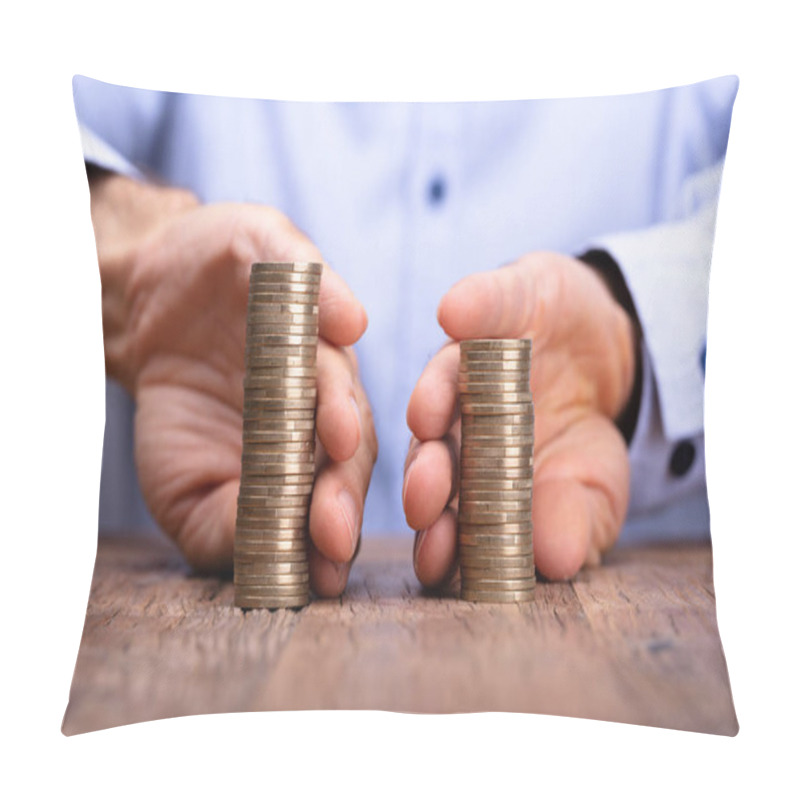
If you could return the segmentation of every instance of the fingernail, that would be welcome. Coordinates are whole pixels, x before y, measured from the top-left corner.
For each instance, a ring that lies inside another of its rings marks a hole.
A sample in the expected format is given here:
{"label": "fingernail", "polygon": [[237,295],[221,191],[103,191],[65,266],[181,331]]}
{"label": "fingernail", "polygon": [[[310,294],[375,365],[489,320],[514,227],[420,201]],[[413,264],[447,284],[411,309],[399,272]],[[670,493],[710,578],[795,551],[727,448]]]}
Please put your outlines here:
{"label": "fingernail", "polygon": [[358,525],[357,527],[358,512],[355,501],[348,490],[342,489],[338,495],[339,508],[347,526],[351,539],[352,548],[351,553],[354,552],[358,541]]}
{"label": "fingernail", "polygon": [[337,589],[342,592],[346,584],[348,570],[350,565],[346,563],[336,563],[335,566],[337,581]]}
{"label": "fingernail", "polygon": [[357,402],[354,396],[350,394],[349,400],[354,409],[356,413],[356,417],[358,421],[359,429],[361,428],[361,412]]}
{"label": "fingernail", "polygon": [[402,497],[402,502],[405,510],[406,497],[409,481],[412,472],[417,462],[418,455],[413,458],[413,459],[407,468],[403,484]]}
{"label": "fingernail", "polygon": [[429,529],[424,529],[426,530],[418,531],[417,534],[414,548],[413,559],[413,565],[416,573],[417,569],[417,561],[419,552]]}

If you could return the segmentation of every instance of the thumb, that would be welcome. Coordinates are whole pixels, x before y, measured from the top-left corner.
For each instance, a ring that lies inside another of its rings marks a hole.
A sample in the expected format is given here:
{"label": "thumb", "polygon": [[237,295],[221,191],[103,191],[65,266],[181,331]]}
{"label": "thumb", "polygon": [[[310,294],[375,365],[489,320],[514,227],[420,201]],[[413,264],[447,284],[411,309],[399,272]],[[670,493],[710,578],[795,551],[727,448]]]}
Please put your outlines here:
{"label": "thumb", "polygon": [[547,308],[553,306],[558,298],[560,282],[558,265],[552,262],[565,258],[556,254],[531,254],[511,264],[495,270],[470,275],[456,283],[441,300],[437,315],[439,323],[447,335],[456,340],[475,338],[519,338],[530,334],[536,325],[538,338],[542,333],[541,326],[547,323]]}
{"label": "thumb", "polygon": [[[250,264],[260,261],[278,261],[293,262],[310,261],[323,263],[319,297],[319,335],[338,347],[352,345],[360,338],[367,326],[367,316],[365,310],[343,279],[325,263],[319,251],[306,235],[285,215],[275,208],[250,204],[227,203],[207,206],[203,210],[204,217],[197,219],[192,246],[201,256],[227,265],[230,258],[246,267],[248,276]],[[246,296],[246,280],[242,285]]]}

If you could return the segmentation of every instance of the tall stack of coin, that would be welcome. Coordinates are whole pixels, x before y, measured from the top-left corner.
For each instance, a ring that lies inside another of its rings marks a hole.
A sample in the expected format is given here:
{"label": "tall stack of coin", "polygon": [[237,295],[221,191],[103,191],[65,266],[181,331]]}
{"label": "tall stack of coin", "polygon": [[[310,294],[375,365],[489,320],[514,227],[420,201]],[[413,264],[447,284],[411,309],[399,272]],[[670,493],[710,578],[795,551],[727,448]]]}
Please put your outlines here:
{"label": "tall stack of coin", "polygon": [[309,585],[307,544],[309,507],[314,478],[316,387],[316,356],[318,332],[318,304],[322,265],[314,263],[255,263],[251,270],[246,327],[242,467],[234,546],[234,603],[241,608],[274,608],[303,606],[309,602]]}
{"label": "tall stack of coin", "polygon": [[534,417],[530,384],[531,340],[469,340],[461,342],[459,381],[461,420],[461,462],[458,519],[458,540],[461,580],[461,598],[472,602],[524,602],[532,599],[535,582],[532,535],[533,427]]}

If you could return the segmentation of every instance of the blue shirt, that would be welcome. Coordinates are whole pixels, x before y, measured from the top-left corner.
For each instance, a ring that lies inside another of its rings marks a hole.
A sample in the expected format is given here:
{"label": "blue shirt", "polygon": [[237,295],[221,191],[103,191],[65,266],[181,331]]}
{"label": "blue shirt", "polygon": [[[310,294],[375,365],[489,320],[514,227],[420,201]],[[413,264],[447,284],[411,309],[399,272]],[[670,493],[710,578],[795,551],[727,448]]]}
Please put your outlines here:
{"label": "blue shirt", "polygon": [[[458,103],[299,103],[175,94],[119,87],[76,76],[75,101],[87,159],[142,179],[154,178],[192,190],[203,202],[246,201],[278,206],[314,241],[330,265],[344,277],[369,314],[369,328],[357,347],[362,377],[374,414],[381,449],[365,509],[365,531],[397,531],[406,529],[401,500],[402,472],[410,435],[404,422],[408,399],[425,364],[446,340],[435,319],[439,299],[461,276],[499,266],[535,249],[577,254],[593,245],[607,249],[619,263],[635,301],[645,335],[645,382],[641,415],[631,447],[632,493],[629,529],[689,532],[708,529],[703,450],[703,388],[708,276],[719,182],[738,82],[734,76],[643,94],[579,99]],[[679,476],[671,467],[677,446],[690,443],[694,456]],[[112,461],[125,461],[105,447],[103,491],[128,478],[109,479]]]}

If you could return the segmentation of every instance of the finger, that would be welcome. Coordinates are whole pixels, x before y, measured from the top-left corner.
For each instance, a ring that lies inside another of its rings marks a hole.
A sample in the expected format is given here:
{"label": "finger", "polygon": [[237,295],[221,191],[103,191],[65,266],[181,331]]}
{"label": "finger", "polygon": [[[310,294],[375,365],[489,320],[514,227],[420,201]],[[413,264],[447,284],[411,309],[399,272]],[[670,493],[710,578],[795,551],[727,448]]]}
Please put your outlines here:
{"label": "finger", "polygon": [[320,289],[319,320],[319,331],[321,336],[333,344],[340,346],[353,345],[363,334],[367,327],[368,321],[366,311],[347,285],[343,278],[324,263]]}
{"label": "finger", "polygon": [[[367,327],[366,311],[342,278],[325,263],[320,252],[304,233],[285,215],[270,207],[268,220],[263,223],[259,217],[252,221],[258,226],[256,230],[255,254],[263,252],[264,256],[253,260],[271,260],[292,262],[311,261],[324,264],[320,285],[319,308],[319,331],[321,336],[333,344],[341,346],[353,345],[361,336]],[[260,206],[247,206],[261,217],[266,210]]]}
{"label": "finger", "polygon": [[441,349],[427,364],[412,393],[407,410],[407,423],[411,431],[420,441],[442,438],[452,426],[457,413],[458,387],[458,373],[460,354],[458,344],[450,343]]}
{"label": "finger", "polygon": [[364,502],[374,464],[377,457],[377,444],[369,408],[363,391],[359,389],[357,395],[363,426],[358,446],[353,457],[343,462],[329,461],[323,465],[316,479],[310,508],[309,523],[311,538],[317,548],[323,556],[338,563],[350,561],[356,552],[360,534]]}
{"label": "finger", "polygon": [[309,520],[311,539],[322,554],[331,560],[340,563],[349,561],[354,556],[360,534],[364,500],[372,465],[370,459],[366,459],[361,447],[352,460],[344,462],[328,462],[321,470],[316,480],[312,497]]}
{"label": "finger", "polygon": [[327,598],[339,597],[344,591],[350,571],[350,562],[339,563],[332,561],[321,554],[312,542],[309,546],[309,577],[312,590],[320,597]]}
{"label": "finger", "polygon": [[403,504],[407,522],[412,529],[421,530],[430,526],[438,519],[454,495],[458,461],[457,446],[452,437],[422,443],[417,442],[412,446],[405,474],[403,488]]}
{"label": "finger", "polygon": [[192,243],[192,248],[200,258],[225,262],[233,261],[244,267],[243,280],[246,288],[251,264],[260,261],[297,262],[317,262],[323,264],[319,303],[319,335],[336,345],[345,346],[356,343],[367,327],[367,313],[342,278],[325,263],[319,250],[309,239],[286,215],[274,208],[252,204],[220,204],[205,207],[200,224],[195,226],[197,237]]}
{"label": "finger", "polygon": [[455,284],[441,300],[437,314],[440,325],[448,335],[457,340],[473,338],[517,338],[529,332],[533,321],[544,321],[548,317],[541,312],[556,301],[559,293],[559,270],[551,268],[553,263],[562,264],[562,257],[554,254],[531,254],[509,266],[468,276]]}
{"label": "finger", "polygon": [[317,351],[317,387],[318,395],[316,417],[317,432],[321,443],[329,457],[335,461],[346,461],[355,454],[360,440],[361,423],[359,410],[355,395],[355,381],[352,362],[344,351],[320,340]]}
{"label": "finger", "polygon": [[[239,480],[229,480],[208,491],[198,492],[183,498],[164,519],[162,525],[167,533],[174,538],[176,543],[190,565],[200,573],[216,573],[230,568],[233,561],[233,550],[239,488]],[[173,524],[173,517],[181,517],[180,521]]]}
{"label": "finger", "polygon": [[451,574],[456,560],[457,544],[457,529],[456,512],[449,507],[432,525],[417,534],[414,550],[414,568],[418,579],[425,587],[434,587],[443,583]]}
{"label": "finger", "polygon": [[627,510],[629,487],[629,465],[624,441],[614,425],[596,414],[573,426],[561,436],[546,445],[538,455],[534,468],[533,511],[534,556],[537,569],[547,578],[561,580],[573,577],[584,564],[598,564],[601,555],[614,544],[622,527]]}

